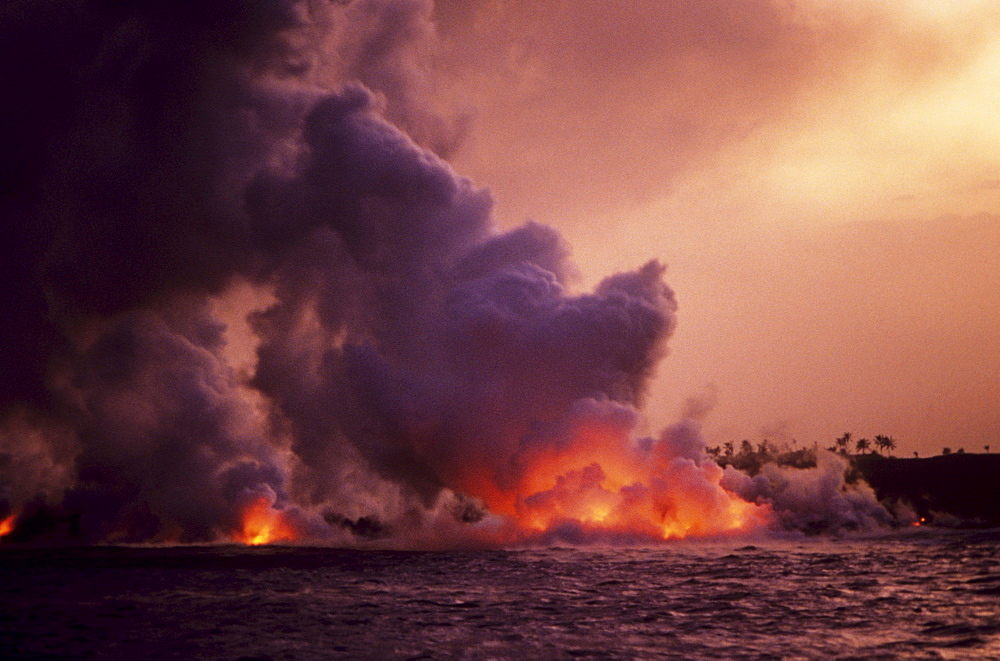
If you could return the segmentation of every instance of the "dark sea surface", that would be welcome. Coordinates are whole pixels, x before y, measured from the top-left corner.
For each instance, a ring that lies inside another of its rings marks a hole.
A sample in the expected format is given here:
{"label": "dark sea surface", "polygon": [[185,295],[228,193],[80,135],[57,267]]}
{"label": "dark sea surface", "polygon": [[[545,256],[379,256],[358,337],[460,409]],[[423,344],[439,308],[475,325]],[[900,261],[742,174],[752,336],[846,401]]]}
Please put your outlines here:
{"label": "dark sea surface", "polygon": [[601,548],[450,552],[409,552],[280,547],[215,547],[44,549],[0,549],[0,657],[8,659],[62,658],[287,659],[357,658],[370,659],[458,658],[477,659],[621,658],[736,659],[859,658],[1000,658],[1000,531],[921,531],[861,540],[821,540],[676,544],[652,549]]}

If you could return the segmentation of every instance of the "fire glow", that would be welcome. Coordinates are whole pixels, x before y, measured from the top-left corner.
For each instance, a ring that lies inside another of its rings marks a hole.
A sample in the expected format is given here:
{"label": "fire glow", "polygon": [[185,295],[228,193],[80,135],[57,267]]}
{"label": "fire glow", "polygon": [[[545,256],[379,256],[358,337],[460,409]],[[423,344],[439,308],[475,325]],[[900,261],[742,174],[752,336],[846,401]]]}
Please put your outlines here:
{"label": "fire glow", "polygon": [[712,481],[711,472],[689,463],[692,472],[705,478],[705,482],[698,488],[685,493],[682,488],[672,488],[662,480],[653,478],[649,484],[637,481],[617,487],[596,462],[581,469],[555,476],[552,489],[532,494],[520,501],[518,522],[533,533],[544,533],[562,524],[575,524],[585,533],[599,536],[604,533],[643,538],[668,540],[745,533],[767,522],[767,509],[744,501]]}
{"label": "fire glow", "polygon": [[0,521],[0,537],[6,536],[14,532],[17,516],[13,514],[1,520]]}
{"label": "fire glow", "polygon": [[284,512],[274,509],[268,499],[263,497],[257,497],[242,512],[241,529],[233,535],[235,541],[248,545],[255,546],[281,542],[292,542],[297,540],[300,536],[297,530],[288,520]]}
{"label": "fire glow", "polygon": [[621,433],[592,427],[577,432],[570,449],[534,457],[526,469],[515,493],[502,493],[494,484],[477,492],[492,512],[508,516],[524,538],[543,537],[554,531],[572,529],[585,539],[618,538],[654,541],[744,534],[769,524],[772,515],[768,507],[748,502],[721,486],[723,470],[699,450],[694,458],[682,456],[664,439],[654,442],[650,439],[645,449]]}

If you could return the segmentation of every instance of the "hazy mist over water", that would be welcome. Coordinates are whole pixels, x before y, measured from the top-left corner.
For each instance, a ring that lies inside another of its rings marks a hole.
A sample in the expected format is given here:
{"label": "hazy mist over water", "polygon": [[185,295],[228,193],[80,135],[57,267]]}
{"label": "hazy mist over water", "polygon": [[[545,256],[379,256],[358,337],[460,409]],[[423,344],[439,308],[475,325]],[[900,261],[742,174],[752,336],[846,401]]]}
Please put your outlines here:
{"label": "hazy mist over water", "polygon": [[817,539],[745,543],[681,543],[655,548],[559,548],[503,551],[406,552],[294,547],[179,547],[4,550],[0,556],[0,648],[5,658],[202,658],[206,659],[419,658],[867,658],[997,658],[1000,653],[1000,531],[924,531],[858,540]]}

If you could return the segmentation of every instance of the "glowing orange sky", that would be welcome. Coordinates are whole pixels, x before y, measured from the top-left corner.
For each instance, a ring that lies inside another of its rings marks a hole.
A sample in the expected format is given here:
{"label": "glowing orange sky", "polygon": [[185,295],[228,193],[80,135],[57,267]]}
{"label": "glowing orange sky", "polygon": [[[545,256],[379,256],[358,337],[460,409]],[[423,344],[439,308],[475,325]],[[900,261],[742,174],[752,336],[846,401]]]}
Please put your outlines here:
{"label": "glowing orange sky", "polygon": [[468,117],[469,129],[463,145],[448,157],[458,170],[494,192],[500,222],[512,226],[530,217],[556,226],[572,244],[585,288],[607,273],[659,257],[670,265],[667,278],[680,300],[679,327],[646,408],[654,427],[675,420],[684,399],[714,385],[718,404],[705,423],[709,443],[765,436],[827,445],[840,433],[893,435],[902,454],[939,452],[943,445],[979,452],[986,443],[1000,449],[1000,19],[994,2],[762,1],[450,0],[435,5],[439,42],[429,83],[443,115]]}

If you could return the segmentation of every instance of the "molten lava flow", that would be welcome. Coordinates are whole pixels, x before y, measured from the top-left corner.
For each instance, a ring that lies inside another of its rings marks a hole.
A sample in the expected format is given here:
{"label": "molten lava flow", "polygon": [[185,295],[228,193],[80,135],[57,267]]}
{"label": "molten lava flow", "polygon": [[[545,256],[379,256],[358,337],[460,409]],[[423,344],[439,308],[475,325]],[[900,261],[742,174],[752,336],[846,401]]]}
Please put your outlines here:
{"label": "molten lava flow", "polygon": [[689,461],[682,461],[661,476],[635,474],[626,480],[619,474],[608,472],[598,463],[552,476],[550,489],[529,494],[521,499],[519,521],[531,530],[543,532],[559,524],[573,523],[589,533],[664,539],[680,539],[695,536],[710,536],[746,532],[766,522],[766,510],[744,500],[720,487],[721,470],[712,466],[701,466]]}
{"label": "molten lava flow", "polygon": [[17,515],[13,514],[0,521],[0,538],[8,535],[14,531]]}
{"label": "molten lava flow", "polygon": [[278,542],[291,542],[299,538],[299,533],[282,511],[274,509],[266,497],[260,497],[253,500],[244,510],[242,514],[242,528],[233,535],[236,541],[250,545],[260,545]]}
{"label": "molten lava flow", "polygon": [[664,442],[641,448],[622,430],[590,425],[575,430],[571,443],[523,458],[523,470],[518,483],[505,498],[495,498],[497,485],[482,485],[475,493],[494,513],[506,515],[525,536],[539,536],[557,530],[573,530],[576,537],[661,540],[739,534],[769,524],[770,508],[745,501],[721,486],[723,470],[706,456],[688,452],[688,457]]}

